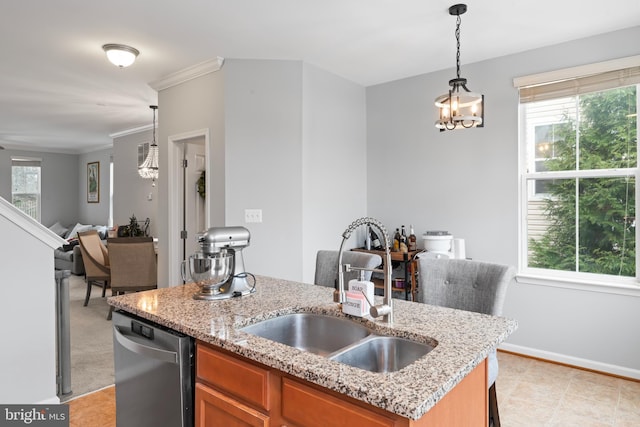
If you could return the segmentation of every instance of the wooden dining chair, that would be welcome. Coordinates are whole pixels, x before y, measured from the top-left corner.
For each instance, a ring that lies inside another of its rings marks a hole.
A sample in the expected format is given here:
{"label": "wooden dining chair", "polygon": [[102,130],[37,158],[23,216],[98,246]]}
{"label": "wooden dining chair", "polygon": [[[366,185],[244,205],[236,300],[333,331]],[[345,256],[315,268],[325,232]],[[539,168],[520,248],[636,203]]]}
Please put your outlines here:
{"label": "wooden dining chair", "polygon": [[[109,255],[111,270],[111,280],[110,284],[112,291],[112,295],[119,295],[128,292],[135,292],[154,289],[157,289],[157,266],[155,249],[152,237],[127,237],[123,238],[109,238],[107,243],[109,250]],[[113,307],[110,308],[107,319],[111,321]]]}
{"label": "wooden dining chair", "polygon": [[[423,303],[498,316],[501,315],[508,285],[515,276],[515,270],[512,266],[460,259],[449,259],[419,258],[419,287],[416,300]],[[489,425],[493,427],[500,427],[500,421],[496,393],[495,383],[498,373],[498,363],[496,351],[492,351],[488,356],[489,416]]]}
{"label": "wooden dining chair", "polygon": [[87,306],[90,298],[92,285],[102,285],[102,296],[103,298],[110,281],[110,263],[108,251],[102,242],[96,229],[87,231],[78,233],[78,239],[85,270],[85,279],[87,284],[87,288],[84,305]]}

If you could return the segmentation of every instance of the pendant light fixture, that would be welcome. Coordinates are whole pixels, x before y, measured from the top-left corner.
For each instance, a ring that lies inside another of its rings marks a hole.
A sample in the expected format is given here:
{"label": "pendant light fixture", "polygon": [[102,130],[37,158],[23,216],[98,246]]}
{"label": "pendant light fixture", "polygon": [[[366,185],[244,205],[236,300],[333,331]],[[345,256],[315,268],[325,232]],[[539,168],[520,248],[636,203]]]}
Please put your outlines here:
{"label": "pendant light fixture", "polygon": [[455,33],[457,44],[456,64],[457,76],[449,81],[450,88],[447,94],[442,95],[436,98],[435,104],[439,112],[439,118],[435,123],[435,127],[443,131],[459,128],[484,127],[484,95],[472,92],[466,87],[467,79],[460,77],[460,28],[461,20],[460,16],[468,10],[466,4],[457,4],[449,7],[449,14],[453,16],[457,16],[456,28]]}
{"label": "pendant light fixture", "polygon": [[156,143],[156,111],[159,107],[155,105],[151,105],[150,107],[153,111],[153,140],[149,147],[149,151],[143,163],[138,167],[138,172],[141,177],[145,179],[152,179],[152,186],[155,187],[155,182],[158,178],[158,147]]}
{"label": "pendant light fixture", "polygon": [[138,50],[132,47],[126,45],[120,44],[106,44],[102,46],[102,47],[106,54],[109,61],[120,68],[124,68],[129,66],[133,64],[139,54]]}

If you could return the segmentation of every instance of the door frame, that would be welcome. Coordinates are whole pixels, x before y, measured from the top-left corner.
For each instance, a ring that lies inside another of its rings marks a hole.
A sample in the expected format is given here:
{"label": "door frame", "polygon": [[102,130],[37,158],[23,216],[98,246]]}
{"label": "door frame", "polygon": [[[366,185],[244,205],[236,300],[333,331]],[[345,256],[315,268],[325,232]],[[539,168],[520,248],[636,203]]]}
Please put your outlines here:
{"label": "door frame", "polygon": [[[168,282],[170,287],[182,283],[179,263],[177,261],[181,256],[182,249],[180,235],[182,228],[181,219],[182,201],[181,197],[182,152],[182,144],[191,139],[204,137],[205,151],[205,160],[206,170],[210,165],[210,134],[209,129],[205,128],[172,135],[168,137],[168,183],[168,250],[167,254],[168,266]],[[210,227],[210,214],[209,191],[205,192],[205,228]],[[206,188],[211,188],[210,184],[211,174],[206,172],[205,177]]]}

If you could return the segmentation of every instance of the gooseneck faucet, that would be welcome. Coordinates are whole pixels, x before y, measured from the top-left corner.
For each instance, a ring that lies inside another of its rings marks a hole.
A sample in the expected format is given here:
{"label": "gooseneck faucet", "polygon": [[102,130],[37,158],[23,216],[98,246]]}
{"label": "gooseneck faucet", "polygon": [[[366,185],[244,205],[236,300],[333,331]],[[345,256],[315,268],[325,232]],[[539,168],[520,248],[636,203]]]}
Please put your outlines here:
{"label": "gooseneck faucet", "polygon": [[[380,221],[370,217],[365,217],[356,220],[342,233],[343,239],[340,246],[338,257],[338,289],[334,290],[334,302],[342,304],[346,301],[346,295],[344,281],[344,271],[368,271],[382,273],[384,274],[384,288],[383,303],[380,305],[371,305],[370,311],[370,315],[375,318],[382,316],[385,323],[393,324],[393,314],[391,270],[391,257],[389,245],[389,241],[386,229]],[[377,228],[380,233],[383,237],[383,244],[385,248],[385,260],[383,264],[383,270],[353,267],[348,264],[342,264],[342,256],[345,242],[349,239],[354,230],[363,225],[368,225]]]}

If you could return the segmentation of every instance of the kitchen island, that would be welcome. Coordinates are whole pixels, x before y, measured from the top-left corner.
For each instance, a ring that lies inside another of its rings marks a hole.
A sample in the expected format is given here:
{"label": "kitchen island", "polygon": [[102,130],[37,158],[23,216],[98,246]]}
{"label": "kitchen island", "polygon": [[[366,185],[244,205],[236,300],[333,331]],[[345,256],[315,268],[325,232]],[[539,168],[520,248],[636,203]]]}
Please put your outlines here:
{"label": "kitchen island", "polygon": [[[107,301],[115,307],[195,338],[198,344],[197,373],[201,362],[214,369],[217,363],[229,362],[241,372],[245,369],[256,377],[264,378],[261,402],[248,408],[257,407],[256,417],[275,415],[271,425],[303,425],[291,421],[292,414],[287,420],[286,396],[294,396],[297,400],[308,391],[326,391],[326,399],[319,401],[320,407],[333,407],[344,397],[352,412],[360,408],[371,409],[374,415],[389,416],[392,425],[432,425],[421,422],[432,409],[472,374],[481,379],[480,397],[486,409],[486,357],[518,327],[514,320],[399,300],[394,300],[394,324],[390,326],[380,321],[366,318],[350,318],[356,322],[361,322],[378,334],[397,336],[428,344],[436,344],[433,350],[404,369],[389,373],[370,372],[333,361],[327,358],[243,332],[241,328],[260,321],[291,313],[306,312],[345,317],[332,300],[333,289],[257,275],[256,292],[247,296],[218,301],[197,301],[192,298],[199,288],[192,284],[112,297]],[[234,407],[227,396],[222,396],[222,406]],[[215,379],[208,382],[204,378],[204,387],[212,386],[217,394]],[[407,420],[406,424],[398,423],[397,419]],[[232,398],[240,393],[231,391]]]}

